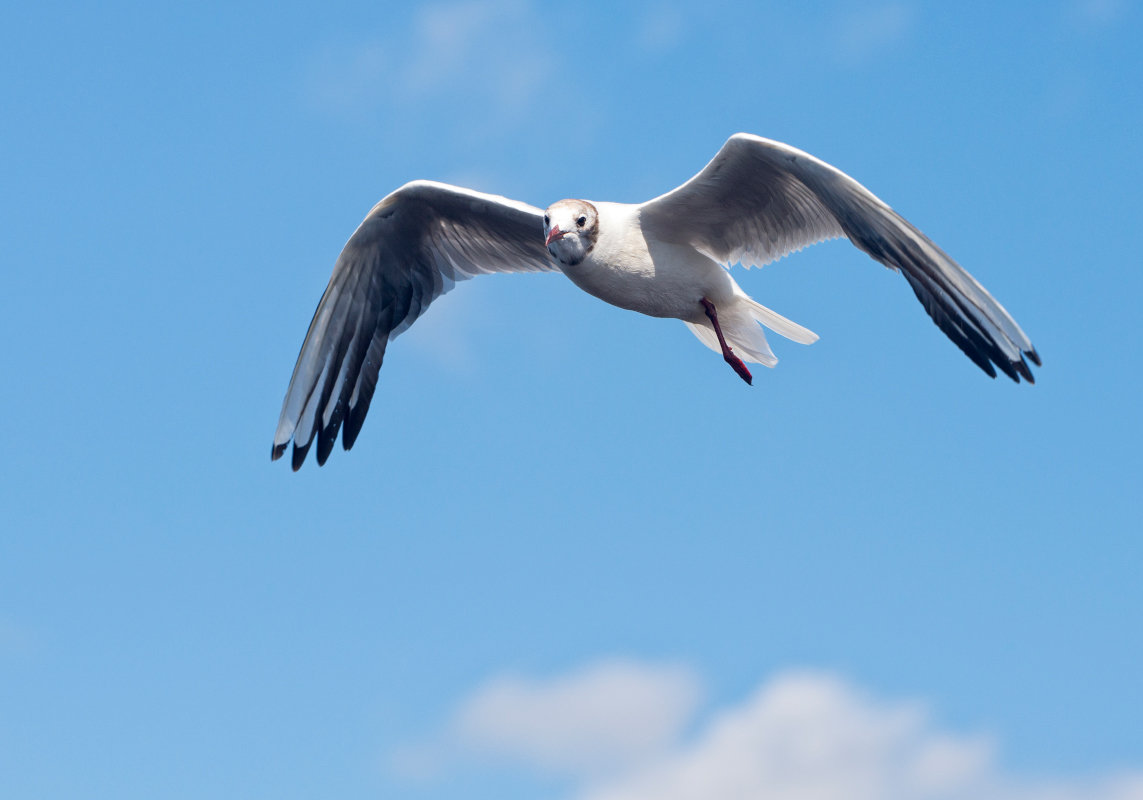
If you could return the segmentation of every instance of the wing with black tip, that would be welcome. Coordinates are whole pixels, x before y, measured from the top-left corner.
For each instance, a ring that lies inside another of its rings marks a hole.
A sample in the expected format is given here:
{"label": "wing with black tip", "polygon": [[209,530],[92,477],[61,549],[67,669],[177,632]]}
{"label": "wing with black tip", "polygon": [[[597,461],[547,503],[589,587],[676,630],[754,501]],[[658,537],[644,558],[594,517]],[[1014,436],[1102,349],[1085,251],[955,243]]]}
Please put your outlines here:
{"label": "wing with black tip", "polygon": [[997,376],[994,365],[1015,381],[1035,382],[1025,357],[1038,366],[1041,362],[1034,346],[1007,311],[967,272],[921,232],[855,180],[834,167],[794,147],[748,134],[735,134],[702,171],[680,187],[640,206],[640,222],[644,232],[670,242],[687,243],[722,263],[760,266],[813,243],[843,236],[879,262],[903,274],[930,317],[967,356],[991,377]]}
{"label": "wing with black tip", "polygon": [[388,342],[412,325],[433,301],[459,281],[482,273],[540,271],[558,269],[544,246],[543,211],[528,204],[435,182],[419,181],[404,185],[376,205],[348,241],[338,259],[327,288],[318,305],[303,344],[283,404],[272,448],[272,459],[279,459],[293,440],[292,467],[299,469],[316,437],[318,465],[327,460],[340,428],[344,449],[352,447],[368,411]]}

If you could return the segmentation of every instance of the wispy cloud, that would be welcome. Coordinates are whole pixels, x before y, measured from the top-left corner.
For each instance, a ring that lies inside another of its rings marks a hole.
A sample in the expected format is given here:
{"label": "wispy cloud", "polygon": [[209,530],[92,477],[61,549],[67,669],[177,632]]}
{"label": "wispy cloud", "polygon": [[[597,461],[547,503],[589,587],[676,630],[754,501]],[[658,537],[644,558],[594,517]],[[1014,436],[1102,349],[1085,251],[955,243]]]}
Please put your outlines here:
{"label": "wispy cloud", "polygon": [[400,347],[414,353],[421,359],[427,359],[439,369],[452,375],[471,375],[476,371],[480,356],[471,345],[474,334],[482,325],[485,308],[481,294],[472,287],[467,286],[458,291],[450,291],[436,299],[416,324],[401,336]]}
{"label": "wispy cloud", "polygon": [[305,94],[311,103],[322,110],[344,114],[359,114],[373,110],[374,106],[389,95],[389,84],[393,67],[391,56],[382,42],[369,42],[327,44],[314,54],[308,67],[305,82]]}
{"label": "wispy cloud", "polygon": [[635,41],[638,48],[644,52],[652,54],[659,54],[672,50],[681,42],[685,28],[685,22],[682,11],[676,6],[660,3],[645,10],[636,33]]}
{"label": "wispy cloud", "polygon": [[430,108],[462,116],[472,125],[484,131],[512,126],[537,107],[545,83],[554,72],[555,65],[541,35],[546,28],[533,5],[525,0],[464,0],[423,6],[416,12],[408,29],[353,41],[328,44],[313,56],[305,78],[305,93],[314,107],[341,115],[358,116],[389,112],[395,115],[417,115]]}
{"label": "wispy cloud", "polygon": [[1128,10],[1128,0],[1073,0],[1073,16],[1082,24],[1089,27],[1101,28],[1106,27],[1120,20]]}
{"label": "wispy cloud", "polygon": [[916,23],[916,9],[908,4],[897,2],[850,13],[840,19],[837,31],[837,57],[845,63],[858,64],[869,61],[881,51],[898,45],[910,34]]}
{"label": "wispy cloud", "polygon": [[[996,743],[988,735],[947,732],[935,724],[924,703],[879,699],[835,674],[807,671],[787,672],[766,682],[741,703],[710,716],[695,736],[688,736],[702,691],[693,673],[681,668],[617,661],[549,680],[499,678],[478,689],[460,705],[445,735],[454,752],[512,761],[522,767],[578,775],[577,800],[972,800],[1143,800],[1143,771],[1083,778],[1033,779],[1005,772],[998,763]],[[447,766],[447,759],[437,759],[435,767]]]}

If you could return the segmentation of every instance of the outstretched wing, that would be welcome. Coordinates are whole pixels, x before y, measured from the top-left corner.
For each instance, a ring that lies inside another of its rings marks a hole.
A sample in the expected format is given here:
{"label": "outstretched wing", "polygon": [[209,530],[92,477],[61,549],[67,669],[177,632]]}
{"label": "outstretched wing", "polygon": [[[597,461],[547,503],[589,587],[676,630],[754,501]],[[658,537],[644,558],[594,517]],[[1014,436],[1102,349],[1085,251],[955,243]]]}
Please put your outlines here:
{"label": "outstretched wing", "polygon": [[316,435],[318,465],[326,461],[342,425],[344,449],[351,448],[362,426],[374,391],[387,343],[409,327],[437,297],[450,289],[455,282],[483,273],[557,270],[544,245],[542,211],[528,204],[435,182],[419,181],[404,185],[375,206],[348,241],[336,262],[328,287],[317,306],[286,393],[272,448],[272,460],[280,457],[293,439],[292,469],[299,469]]}
{"label": "outstretched wing", "polygon": [[851,177],[807,153],[775,141],[743,133],[732,136],[703,171],[678,188],[640,206],[642,230],[663,240],[689,244],[722,263],[760,266],[806,246],[845,235],[854,245],[885,265],[902,273],[930,316],[945,334],[986,373],[995,378],[994,364],[1015,381],[1035,382],[1024,356],[1038,366],[1041,362],[1033,345],[1011,316],[974,278],[916,228]]}

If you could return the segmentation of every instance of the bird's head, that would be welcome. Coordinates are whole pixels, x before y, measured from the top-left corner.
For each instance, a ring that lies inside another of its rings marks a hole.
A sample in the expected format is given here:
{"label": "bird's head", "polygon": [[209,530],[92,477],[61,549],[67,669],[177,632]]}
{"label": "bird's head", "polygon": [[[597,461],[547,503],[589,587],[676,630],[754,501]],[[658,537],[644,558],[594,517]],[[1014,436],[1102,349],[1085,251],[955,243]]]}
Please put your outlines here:
{"label": "bird's head", "polygon": [[559,201],[548,208],[544,216],[544,228],[547,249],[557,261],[566,266],[573,266],[582,262],[594,246],[598,236],[599,222],[597,209],[589,201],[569,199]]}

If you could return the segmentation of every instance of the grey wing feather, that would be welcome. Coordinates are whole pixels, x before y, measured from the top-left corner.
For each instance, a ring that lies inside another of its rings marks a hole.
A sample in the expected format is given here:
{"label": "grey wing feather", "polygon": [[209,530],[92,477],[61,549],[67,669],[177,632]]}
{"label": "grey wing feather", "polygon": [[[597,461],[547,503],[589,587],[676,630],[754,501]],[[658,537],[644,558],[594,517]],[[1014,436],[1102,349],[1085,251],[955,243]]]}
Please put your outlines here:
{"label": "grey wing feather", "polygon": [[541,209],[496,196],[427,181],[418,181],[403,186],[376,205],[348,241],[338,259],[327,288],[315,311],[284,399],[272,449],[272,459],[279,459],[293,439],[293,469],[299,469],[316,437],[318,464],[325,463],[341,428],[344,449],[352,447],[366,416],[388,342],[411,326],[432,302],[459,281],[482,273],[556,270],[544,243]]}
{"label": "grey wing feather", "polygon": [[640,206],[640,222],[645,231],[664,240],[689,244],[722,263],[760,266],[813,243],[842,236],[883,264],[902,273],[933,320],[961,350],[991,377],[996,375],[993,363],[1012,379],[1035,382],[1024,356],[1038,366],[1041,360],[1031,342],[1007,311],[967,272],[921,232],[855,180],[839,170],[794,147],[748,134],[735,134],[701,172],[680,187]]}

